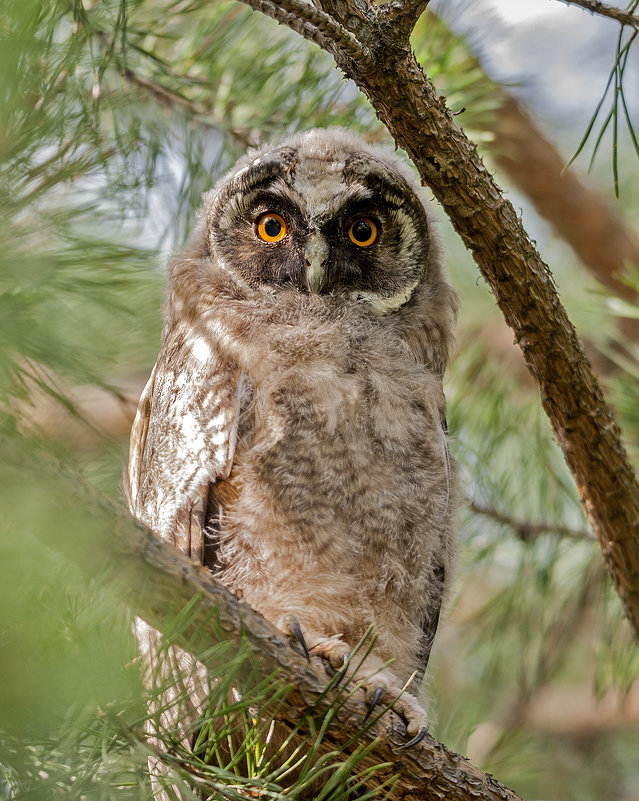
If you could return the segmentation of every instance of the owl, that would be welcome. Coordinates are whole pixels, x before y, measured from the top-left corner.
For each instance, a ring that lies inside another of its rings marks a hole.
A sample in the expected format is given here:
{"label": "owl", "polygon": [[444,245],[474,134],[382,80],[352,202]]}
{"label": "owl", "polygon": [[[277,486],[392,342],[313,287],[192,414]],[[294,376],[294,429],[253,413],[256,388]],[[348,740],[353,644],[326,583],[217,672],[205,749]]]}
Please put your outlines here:
{"label": "owl", "polygon": [[191,241],[171,260],[162,347],[139,405],[131,437],[127,493],[132,514],[216,577],[258,612],[336,670],[348,670],[350,652],[370,628],[376,636],[372,652],[353,678],[363,681],[371,710],[379,702],[389,702],[404,716],[412,743],[424,737],[428,716],[417,694],[434,638],[453,553],[454,476],[448,450],[442,377],[450,355],[457,299],[445,276],[441,252],[418,182],[400,158],[342,129],[312,130],[249,152],[205,197]]}

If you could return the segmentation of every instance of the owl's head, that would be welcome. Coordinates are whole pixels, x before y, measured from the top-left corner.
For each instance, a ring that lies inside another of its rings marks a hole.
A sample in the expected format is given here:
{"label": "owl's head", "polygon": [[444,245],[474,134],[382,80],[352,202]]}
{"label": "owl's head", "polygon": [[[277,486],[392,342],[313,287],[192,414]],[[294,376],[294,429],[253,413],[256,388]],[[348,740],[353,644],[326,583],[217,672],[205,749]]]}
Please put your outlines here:
{"label": "owl's head", "polygon": [[405,305],[422,282],[439,278],[439,259],[419,186],[404,163],[389,151],[370,145],[347,131],[338,128],[313,130],[293,136],[280,145],[250,151],[205,199],[207,242],[212,259],[255,289],[273,292],[284,289],[326,296],[340,296],[369,304],[377,314],[389,314]]}

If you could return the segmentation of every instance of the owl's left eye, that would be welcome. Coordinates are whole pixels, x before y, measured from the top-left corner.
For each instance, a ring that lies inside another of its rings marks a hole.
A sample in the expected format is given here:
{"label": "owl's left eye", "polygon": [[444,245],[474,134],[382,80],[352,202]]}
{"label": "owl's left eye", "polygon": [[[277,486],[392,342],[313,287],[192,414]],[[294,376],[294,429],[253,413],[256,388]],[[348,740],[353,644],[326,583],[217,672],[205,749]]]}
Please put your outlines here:
{"label": "owl's left eye", "polygon": [[287,226],[285,220],[280,215],[273,212],[267,212],[258,219],[256,226],[256,231],[259,238],[268,243],[277,242],[283,239],[287,233]]}
{"label": "owl's left eye", "polygon": [[358,218],[352,222],[348,230],[348,237],[352,243],[360,247],[367,247],[371,245],[376,241],[378,233],[377,226],[374,221],[369,218]]}

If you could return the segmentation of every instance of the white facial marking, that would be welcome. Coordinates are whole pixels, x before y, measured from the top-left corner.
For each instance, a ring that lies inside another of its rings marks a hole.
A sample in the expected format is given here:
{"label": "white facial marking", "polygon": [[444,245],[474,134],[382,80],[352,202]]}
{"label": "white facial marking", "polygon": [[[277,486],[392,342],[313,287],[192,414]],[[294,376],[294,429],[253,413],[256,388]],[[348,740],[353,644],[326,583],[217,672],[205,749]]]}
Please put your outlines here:
{"label": "white facial marking", "polygon": [[421,281],[421,276],[406,288],[394,296],[388,297],[381,297],[373,293],[357,292],[352,293],[351,296],[354,300],[362,300],[368,302],[376,313],[382,315],[395,311],[403,306],[411,297],[413,293]]}

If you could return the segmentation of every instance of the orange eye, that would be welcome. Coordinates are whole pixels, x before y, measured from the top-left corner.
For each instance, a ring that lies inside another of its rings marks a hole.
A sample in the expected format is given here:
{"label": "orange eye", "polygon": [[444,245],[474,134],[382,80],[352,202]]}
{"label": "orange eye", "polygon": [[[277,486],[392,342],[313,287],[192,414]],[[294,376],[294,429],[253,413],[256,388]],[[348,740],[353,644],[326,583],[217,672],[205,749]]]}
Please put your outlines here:
{"label": "orange eye", "polygon": [[283,218],[278,214],[271,212],[267,212],[260,217],[257,223],[256,230],[257,234],[263,241],[271,243],[280,241],[287,235],[287,226]]}
{"label": "orange eye", "polygon": [[353,221],[348,230],[348,235],[351,242],[360,247],[367,247],[373,244],[377,240],[378,230],[376,225],[370,218],[360,218]]}

